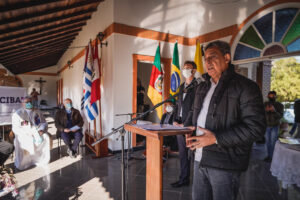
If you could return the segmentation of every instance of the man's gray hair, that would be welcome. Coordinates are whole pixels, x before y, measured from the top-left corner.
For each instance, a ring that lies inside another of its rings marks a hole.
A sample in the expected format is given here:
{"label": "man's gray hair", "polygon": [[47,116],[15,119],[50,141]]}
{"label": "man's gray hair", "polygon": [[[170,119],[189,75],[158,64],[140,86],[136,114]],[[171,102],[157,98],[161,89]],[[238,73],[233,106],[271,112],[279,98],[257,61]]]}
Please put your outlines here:
{"label": "man's gray hair", "polygon": [[70,98],[66,98],[66,99],[63,100],[66,101],[70,101],[72,104],[72,100]]}
{"label": "man's gray hair", "polygon": [[216,41],[211,42],[204,48],[204,52],[208,49],[214,47],[218,48],[224,56],[226,54],[231,54],[230,47],[229,43],[222,41],[218,40]]}

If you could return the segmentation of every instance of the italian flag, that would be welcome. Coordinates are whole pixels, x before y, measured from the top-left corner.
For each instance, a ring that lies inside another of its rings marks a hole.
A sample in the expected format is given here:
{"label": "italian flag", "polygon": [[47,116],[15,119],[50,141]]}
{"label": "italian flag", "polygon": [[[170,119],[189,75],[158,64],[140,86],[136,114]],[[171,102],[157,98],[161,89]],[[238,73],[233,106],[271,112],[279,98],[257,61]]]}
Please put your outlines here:
{"label": "italian flag", "polygon": [[[160,46],[158,45],[155,56],[154,62],[152,67],[152,71],[150,79],[150,81],[147,94],[154,106],[162,101],[163,79],[163,74],[161,66],[160,53]],[[161,106],[157,108],[156,107],[157,114],[160,119],[161,119],[163,112],[162,106]]]}

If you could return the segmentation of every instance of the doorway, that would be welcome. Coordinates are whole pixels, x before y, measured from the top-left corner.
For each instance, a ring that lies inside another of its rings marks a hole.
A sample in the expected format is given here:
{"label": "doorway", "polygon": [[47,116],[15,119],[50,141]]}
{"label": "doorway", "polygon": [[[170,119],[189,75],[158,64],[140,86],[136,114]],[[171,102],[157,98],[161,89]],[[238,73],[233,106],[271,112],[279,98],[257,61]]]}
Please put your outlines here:
{"label": "doorway", "polygon": [[62,78],[60,79],[56,82],[57,94],[57,106],[58,106],[63,103],[63,80]]}
{"label": "doorway", "polygon": [[[142,84],[145,89],[144,100],[144,104],[149,104],[149,107],[153,106],[151,101],[150,100],[147,96],[147,89],[148,87],[151,74],[152,66],[153,66],[154,56],[150,56],[144,55],[133,54],[133,86],[132,107],[132,111],[133,113],[137,113],[137,84],[138,76],[140,79]],[[163,95],[163,99],[167,99],[169,97],[170,85],[170,68],[172,59],[170,58],[161,58],[161,63],[163,67],[164,74]],[[155,111],[146,118],[146,120],[155,120],[151,122],[159,122],[159,120]],[[132,133],[132,146],[135,147],[137,143],[137,138],[135,133]]]}

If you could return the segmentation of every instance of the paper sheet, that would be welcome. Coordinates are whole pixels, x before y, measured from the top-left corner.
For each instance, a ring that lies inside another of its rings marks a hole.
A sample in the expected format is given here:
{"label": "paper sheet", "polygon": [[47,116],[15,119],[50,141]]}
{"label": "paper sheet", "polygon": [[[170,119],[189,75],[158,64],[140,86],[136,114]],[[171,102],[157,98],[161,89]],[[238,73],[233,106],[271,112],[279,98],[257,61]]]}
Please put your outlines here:
{"label": "paper sheet", "polygon": [[300,144],[300,143],[297,139],[291,138],[279,138],[279,139],[281,143],[290,144]]}
{"label": "paper sheet", "polygon": [[80,129],[80,127],[76,125],[76,126],[71,127],[70,130],[71,131],[76,131]]}
{"label": "paper sheet", "polygon": [[189,129],[185,127],[181,127],[167,124],[161,124],[163,125],[157,124],[145,124],[141,125],[134,125],[134,126],[147,130],[157,131],[160,130],[187,130]]}

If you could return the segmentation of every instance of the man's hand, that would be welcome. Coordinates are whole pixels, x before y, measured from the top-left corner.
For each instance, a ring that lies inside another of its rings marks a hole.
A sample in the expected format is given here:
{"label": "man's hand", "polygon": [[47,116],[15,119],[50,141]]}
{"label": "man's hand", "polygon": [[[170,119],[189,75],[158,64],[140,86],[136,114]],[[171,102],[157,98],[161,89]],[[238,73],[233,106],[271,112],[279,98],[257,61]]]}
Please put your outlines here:
{"label": "man's hand", "polygon": [[67,128],[63,130],[65,131],[63,132],[69,133],[70,131],[71,130]]}
{"label": "man's hand", "polygon": [[176,122],[173,122],[173,125],[176,126],[183,127],[183,124],[180,124]]}
{"label": "man's hand", "polygon": [[270,111],[271,112],[275,112],[275,109],[273,105],[267,105],[265,110],[268,112]]}
{"label": "man's hand", "polygon": [[214,133],[207,129],[202,128],[198,126],[198,129],[203,132],[203,135],[190,137],[186,138],[187,143],[187,147],[193,150],[197,148],[199,148],[207,146],[214,144],[215,144],[216,140]]}
{"label": "man's hand", "polygon": [[192,134],[185,134],[186,141],[186,145],[187,145],[191,143],[191,141],[186,140],[191,137]]}
{"label": "man's hand", "polygon": [[272,104],[269,108],[269,109],[271,112],[275,112],[275,109],[273,105]]}

